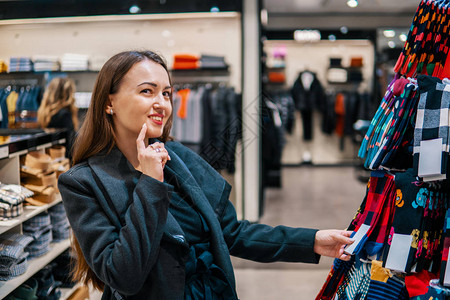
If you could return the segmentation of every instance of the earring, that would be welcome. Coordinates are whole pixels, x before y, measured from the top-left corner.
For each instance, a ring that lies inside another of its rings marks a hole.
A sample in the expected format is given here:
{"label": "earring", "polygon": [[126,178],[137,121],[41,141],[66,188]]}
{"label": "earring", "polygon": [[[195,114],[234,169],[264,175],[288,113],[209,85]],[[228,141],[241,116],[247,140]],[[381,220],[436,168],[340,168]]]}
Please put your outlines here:
{"label": "earring", "polygon": [[113,115],[113,110],[114,109],[110,108],[110,114]]}

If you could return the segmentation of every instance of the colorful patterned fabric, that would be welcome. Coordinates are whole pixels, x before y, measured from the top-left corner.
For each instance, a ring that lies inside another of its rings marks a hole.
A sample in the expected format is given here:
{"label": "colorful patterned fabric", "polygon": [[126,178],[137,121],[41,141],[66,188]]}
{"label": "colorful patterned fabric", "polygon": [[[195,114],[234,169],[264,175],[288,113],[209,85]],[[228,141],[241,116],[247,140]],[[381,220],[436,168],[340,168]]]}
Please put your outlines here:
{"label": "colorful patterned fabric", "polygon": [[420,146],[422,141],[438,139],[442,139],[442,160],[440,173],[434,175],[446,175],[447,171],[447,164],[449,152],[449,120],[450,98],[450,84],[443,83],[440,79],[424,75],[418,77],[419,90],[420,96],[417,109],[414,136],[414,167],[417,173],[419,166]]}

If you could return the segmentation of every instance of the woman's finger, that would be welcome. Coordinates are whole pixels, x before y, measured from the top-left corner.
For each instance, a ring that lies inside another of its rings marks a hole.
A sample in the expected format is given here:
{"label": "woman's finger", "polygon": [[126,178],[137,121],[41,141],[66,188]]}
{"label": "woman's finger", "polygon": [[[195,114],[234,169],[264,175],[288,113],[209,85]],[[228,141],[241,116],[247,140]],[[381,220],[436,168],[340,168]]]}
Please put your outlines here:
{"label": "woman's finger", "polygon": [[137,139],[136,140],[137,148],[138,152],[145,150],[145,143],[144,141],[147,129],[147,127],[145,123],[144,123],[140,132]]}

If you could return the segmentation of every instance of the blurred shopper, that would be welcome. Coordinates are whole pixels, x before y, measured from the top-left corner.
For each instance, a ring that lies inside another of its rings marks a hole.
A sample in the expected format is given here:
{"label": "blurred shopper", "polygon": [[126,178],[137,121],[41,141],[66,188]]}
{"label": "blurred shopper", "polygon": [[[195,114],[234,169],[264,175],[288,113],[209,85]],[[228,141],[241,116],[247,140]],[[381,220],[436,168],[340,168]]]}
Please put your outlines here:
{"label": "blurred shopper", "polygon": [[66,145],[67,149],[67,156],[71,157],[72,146],[75,133],[78,128],[78,110],[75,104],[75,100],[74,96],[75,92],[75,84],[73,80],[69,78],[58,77],[51,80],[44,93],[38,112],[38,122],[42,128],[50,128],[67,129],[67,141]]}

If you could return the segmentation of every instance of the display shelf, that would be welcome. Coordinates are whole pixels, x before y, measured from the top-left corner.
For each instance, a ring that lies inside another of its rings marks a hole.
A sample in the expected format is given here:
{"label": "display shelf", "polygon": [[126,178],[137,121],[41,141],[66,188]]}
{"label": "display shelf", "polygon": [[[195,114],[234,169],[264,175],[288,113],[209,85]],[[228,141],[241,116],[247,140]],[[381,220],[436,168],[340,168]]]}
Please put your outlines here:
{"label": "display shelf", "polygon": [[70,240],[68,239],[60,242],[51,244],[51,250],[46,254],[42,256],[28,261],[28,266],[27,271],[23,274],[10,280],[0,283],[0,298],[1,300],[32,276],[52,261],[58,256],[70,247]]}
{"label": "display shelf", "polygon": [[0,159],[7,158],[11,158],[16,156],[25,154],[29,151],[44,149],[53,145],[65,143],[66,139],[66,129],[41,129],[37,130],[21,129],[0,129],[0,134],[3,138],[0,144]]}
{"label": "display shelf", "polygon": [[46,204],[42,206],[25,206],[24,208],[24,212],[20,215],[17,217],[10,220],[0,221],[0,234],[2,234],[15,227],[19,225],[29,219],[47,210],[57,204],[62,202],[62,198],[61,198],[60,194],[58,194],[53,202]]}

